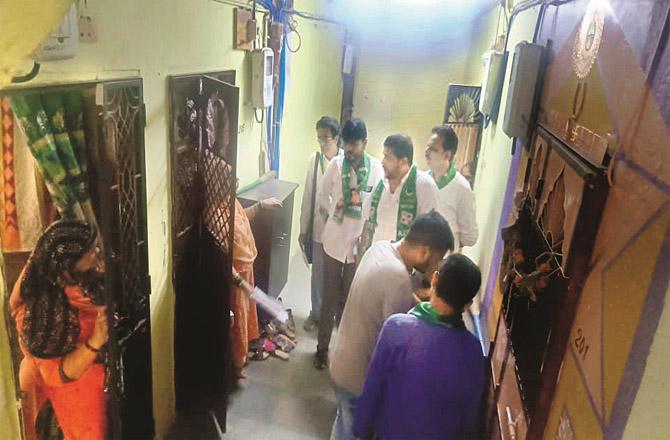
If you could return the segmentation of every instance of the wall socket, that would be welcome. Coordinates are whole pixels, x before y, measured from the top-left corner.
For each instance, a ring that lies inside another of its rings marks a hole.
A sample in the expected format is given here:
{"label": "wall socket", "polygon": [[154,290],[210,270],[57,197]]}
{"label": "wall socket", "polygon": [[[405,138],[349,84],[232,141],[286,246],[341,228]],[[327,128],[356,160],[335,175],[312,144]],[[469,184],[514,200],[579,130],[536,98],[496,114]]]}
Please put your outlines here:
{"label": "wall socket", "polygon": [[84,15],[79,17],[79,41],[83,43],[97,43],[97,26],[95,20],[92,16]]}

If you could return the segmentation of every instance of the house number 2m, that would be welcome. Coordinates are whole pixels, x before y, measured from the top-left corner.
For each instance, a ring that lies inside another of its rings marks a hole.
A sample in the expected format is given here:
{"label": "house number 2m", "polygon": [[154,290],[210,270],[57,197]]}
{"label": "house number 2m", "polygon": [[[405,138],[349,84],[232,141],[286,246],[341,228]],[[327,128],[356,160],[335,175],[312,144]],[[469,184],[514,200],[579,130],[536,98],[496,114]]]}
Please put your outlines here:
{"label": "house number 2m", "polygon": [[574,340],[574,345],[582,361],[585,361],[589,348],[588,342],[587,344],[586,339],[583,331],[581,327],[577,329],[577,336]]}

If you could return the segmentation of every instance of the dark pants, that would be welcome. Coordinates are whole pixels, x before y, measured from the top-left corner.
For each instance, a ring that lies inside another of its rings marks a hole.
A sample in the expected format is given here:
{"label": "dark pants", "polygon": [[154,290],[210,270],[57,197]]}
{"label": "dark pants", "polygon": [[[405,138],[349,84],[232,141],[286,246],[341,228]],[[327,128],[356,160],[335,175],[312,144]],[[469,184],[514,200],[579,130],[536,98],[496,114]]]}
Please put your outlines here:
{"label": "dark pants", "polygon": [[354,262],[346,264],[334,259],[324,252],[323,271],[323,285],[317,349],[328,349],[334,324],[337,320],[338,326],[341,318],[355,271],[355,266]]}

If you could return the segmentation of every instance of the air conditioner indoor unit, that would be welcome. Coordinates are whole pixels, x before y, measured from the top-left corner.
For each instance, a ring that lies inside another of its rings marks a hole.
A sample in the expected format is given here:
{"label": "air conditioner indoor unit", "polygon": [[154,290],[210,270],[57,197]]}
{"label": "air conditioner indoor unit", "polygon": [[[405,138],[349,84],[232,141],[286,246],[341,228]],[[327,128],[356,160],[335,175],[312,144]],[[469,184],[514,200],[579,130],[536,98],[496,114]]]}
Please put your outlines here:
{"label": "air conditioner indoor unit", "polygon": [[542,65],[544,47],[543,46],[522,41],[516,46],[512,66],[503,124],[503,130],[508,136],[526,138],[533,122],[536,105],[535,98]]}

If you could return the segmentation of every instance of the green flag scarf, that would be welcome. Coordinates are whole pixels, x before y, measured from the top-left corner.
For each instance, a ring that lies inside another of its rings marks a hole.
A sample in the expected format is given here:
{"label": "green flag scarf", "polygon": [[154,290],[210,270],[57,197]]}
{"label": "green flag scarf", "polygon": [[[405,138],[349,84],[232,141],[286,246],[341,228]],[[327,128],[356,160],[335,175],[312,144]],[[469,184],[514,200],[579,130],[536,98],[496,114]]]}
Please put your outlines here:
{"label": "green flag scarf", "polygon": [[[446,174],[442,175],[440,179],[436,183],[439,189],[443,189],[445,187],[455,178],[457,170],[456,169],[456,165],[454,160],[452,160],[449,168]],[[430,176],[434,178],[432,171],[429,171]]]}
{"label": "green flag scarf", "polygon": [[[342,166],[342,189],[344,205],[343,208],[343,214],[355,218],[360,218],[362,214],[362,204],[352,204],[352,192],[357,191],[360,199],[360,194],[367,186],[370,170],[370,159],[367,153],[364,153],[363,166],[358,169],[356,173],[357,186],[354,188],[351,187],[351,164],[345,156]],[[339,220],[341,224],[343,219],[343,215]]]}
{"label": "green flag scarf", "polygon": [[[417,214],[417,203],[416,184],[417,170],[414,164],[410,170],[401,191],[397,215],[397,224],[396,241],[405,237],[409,231],[411,225]],[[377,220],[378,208],[384,188],[383,180],[380,180],[373,195],[371,209],[371,214],[368,223],[368,238],[372,243],[377,225]]]}

